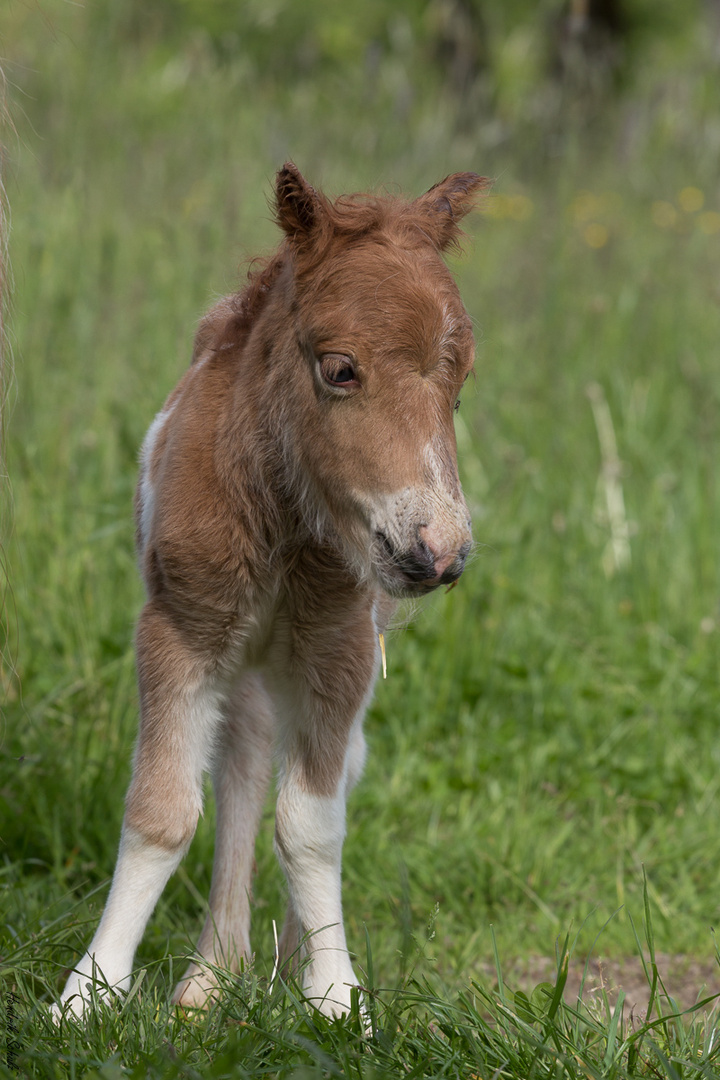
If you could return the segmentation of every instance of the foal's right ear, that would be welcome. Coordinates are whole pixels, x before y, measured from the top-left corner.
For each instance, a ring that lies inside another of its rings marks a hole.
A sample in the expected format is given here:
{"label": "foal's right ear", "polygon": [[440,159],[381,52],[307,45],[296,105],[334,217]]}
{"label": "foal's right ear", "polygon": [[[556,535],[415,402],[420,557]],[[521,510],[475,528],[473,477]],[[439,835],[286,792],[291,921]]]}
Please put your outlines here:
{"label": "foal's right ear", "polygon": [[410,205],[417,211],[421,211],[425,219],[424,225],[426,233],[430,235],[441,251],[458,242],[461,235],[460,222],[475,206],[481,194],[487,191],[491,184],[490,180],[477,174],[468,172],[452,174],[434,186]]}
{"label": "foal's right ear", "polygon": [[309,236],[319,223],[322,206],[322,197],[303,177],[293,162],[287,162],[277,174],[276,181],[276,218],[279,225],[290,239],[301,242]]}

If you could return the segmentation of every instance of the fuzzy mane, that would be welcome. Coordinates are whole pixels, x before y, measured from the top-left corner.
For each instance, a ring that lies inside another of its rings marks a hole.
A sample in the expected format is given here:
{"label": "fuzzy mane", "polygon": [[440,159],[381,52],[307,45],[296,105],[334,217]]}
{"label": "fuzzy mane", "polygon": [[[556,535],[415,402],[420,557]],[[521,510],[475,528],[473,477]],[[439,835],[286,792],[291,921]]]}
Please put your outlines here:
{"label": "fuzzy mane", "polygon": [[456,174],[445,179],[418,198],[411,201],[387,195],[347,194],[332,201],[305,181],[291,162],[278,172],[274,218],[286,236],[277,251],[267,259],[254,259],[250,266],[245,286],[219,304],[212,322],[202,321],[197,332],[193,360],[209,347],[216,352],[245,339],[264,308],[273,286],[288,263],[292,262],[294,278],[298,283],[310,277],[332,251],[338,252],[371,236],[374,242],[402,247],[413,250],[429,246],[441,255],[449,249],[459,249],[463,235],[459,222],[490,185],[490,181],[473,173]]}

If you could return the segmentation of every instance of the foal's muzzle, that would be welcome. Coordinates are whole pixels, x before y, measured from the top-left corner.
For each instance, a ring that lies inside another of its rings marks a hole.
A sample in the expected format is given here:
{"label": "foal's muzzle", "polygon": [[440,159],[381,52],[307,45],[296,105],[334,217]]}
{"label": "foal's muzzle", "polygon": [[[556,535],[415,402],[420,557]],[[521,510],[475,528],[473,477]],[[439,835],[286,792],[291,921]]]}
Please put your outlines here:
{"label": "foal's muzzle", "polygon": [[436,554],[426,542],[419,538],[413,547],[407,551],[398,550],[384,533],[378,532],[377,537],[381,547],[383,567],[392,577],[399,588],[415,595],[420,595],[442,585],[448,585],[457,581],[463,572],[471,545],[468,541],[458,550],[452,553]]}

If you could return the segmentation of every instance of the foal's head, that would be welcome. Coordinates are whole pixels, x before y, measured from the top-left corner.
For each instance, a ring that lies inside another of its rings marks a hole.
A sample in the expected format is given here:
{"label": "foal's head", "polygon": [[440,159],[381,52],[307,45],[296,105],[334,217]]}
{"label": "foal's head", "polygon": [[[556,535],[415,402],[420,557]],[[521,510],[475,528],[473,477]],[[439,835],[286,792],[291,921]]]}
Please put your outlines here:
{"label": "foal's head", "polygon": [[296,355],[299,361],[296,407],[291,418],[288,447],[309,480],[311,499],[319,501],[354,564],[393,595],[419,595],[460,577],[471,542],[469,515],[458,480],[453,413],[462,386],[475,361],[471,323],[441,253],[459,239],[459,223],[487,182],[471,172],[451,176],[411,203],[397,199],[345,197],[332,203],[308,184],[293,165],[286,165],[277,176],[277,217],[285,233],[289,268],[283,273]]}

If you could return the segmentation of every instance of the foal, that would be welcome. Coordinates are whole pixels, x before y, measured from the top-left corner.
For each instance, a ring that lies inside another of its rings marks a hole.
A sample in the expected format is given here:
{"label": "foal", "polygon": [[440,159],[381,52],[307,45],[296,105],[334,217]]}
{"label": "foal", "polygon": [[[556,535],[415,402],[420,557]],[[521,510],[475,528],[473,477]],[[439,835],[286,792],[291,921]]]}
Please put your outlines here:
{"label": "foal", "polygon": [[273,746],[279,764],[275,848],[289,885],[289,904],[280,942],[280,959],[301,958],[304,994],[325,1014],[347,1011],[355,982],[342,922],[340,871],[347,795],[362,771],[365,750],[361,724],[379,667],[379,638],[398,598],[422,595],[459,578],[472,540],[457,471],[452,409],[475,358],[470,321],[440,254],[459,238],[459,223],[487,182],[470,172],[452,175],[415,200],[349,196],[332,203],[287,163],[276,178],[276,214],[285,237],[278,251],[238,294],[220,300],[198,326],[192,364],[144,439],[136,504],[138,553],[148,597],[136,630],[141,722],[115,874],[99,929],[65,986],[61,1001],[79,1014],[88,1003],[91,983],[127,989],[137,945],[163,888],[190,845],[202,807],[202,772],[211,769],[217,803],[217,837],[208,915],[196,953],[173,998],[183,1006],[202,1006],[216,990],[213,965],[236,971],[249,953],[249,906],[254,840],[270,776]]}

